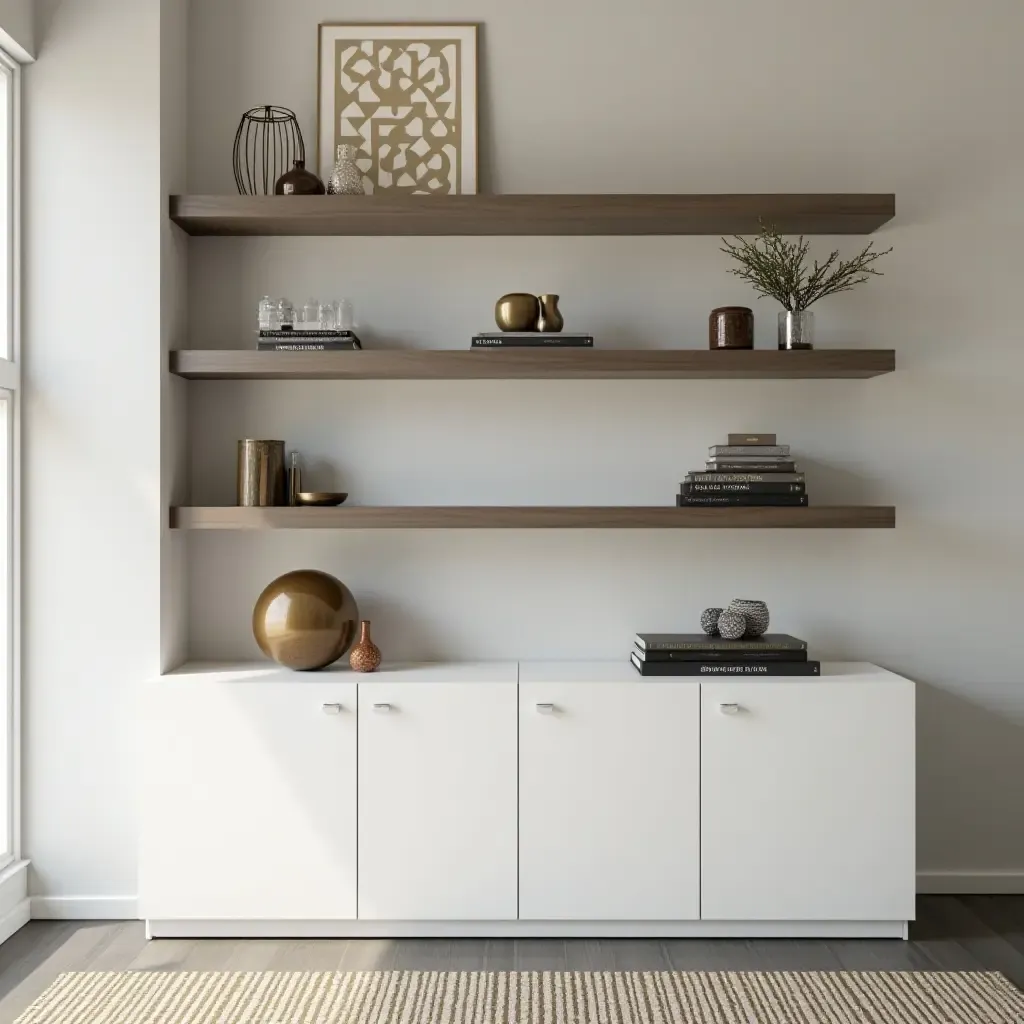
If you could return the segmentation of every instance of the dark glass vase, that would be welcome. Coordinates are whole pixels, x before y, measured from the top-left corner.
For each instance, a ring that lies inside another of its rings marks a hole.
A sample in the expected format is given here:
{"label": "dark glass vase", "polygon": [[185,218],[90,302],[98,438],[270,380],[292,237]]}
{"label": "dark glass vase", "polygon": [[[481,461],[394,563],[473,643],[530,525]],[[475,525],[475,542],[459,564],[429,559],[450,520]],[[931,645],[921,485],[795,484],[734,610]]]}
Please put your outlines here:
{"label": "dark glass vase", "polygon": [[280,176],[275,185],[275,195],[326,195],[325,185],[317,175],[305,168],[305,160],[296,159],[293,168]]}

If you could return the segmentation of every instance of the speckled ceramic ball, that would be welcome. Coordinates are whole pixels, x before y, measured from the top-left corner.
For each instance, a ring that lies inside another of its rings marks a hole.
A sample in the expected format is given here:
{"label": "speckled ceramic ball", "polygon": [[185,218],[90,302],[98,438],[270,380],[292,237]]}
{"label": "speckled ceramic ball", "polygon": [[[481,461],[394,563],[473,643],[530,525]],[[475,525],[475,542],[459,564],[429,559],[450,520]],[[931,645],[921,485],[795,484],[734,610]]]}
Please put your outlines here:
{"label": "speckled ceramic ball", "polygon": [[734,599],[730,604],[729,609],[741,614],[746,618],[747,626],[745,637],[749,639],[754,639],[760,637],[767,631],[770,620],[769,611],[765,602],[761,601],[741,599]]}
{"label": "speckled ceramic ball", "polygon": [[706,609],[701,613],[700,622],[701,629],[709,636],[715,636],[719,635],[719,628],[718,624],[720,616],[725,609],[716,607]]}
{"label": "speckled ceramic ball", "polygon": [[288,573],[273,581],[260,596],[253,611],[253,631],[259,647],[266,655],[285,667],[298,671],[308,671],[324,668],[338,660],[351,646],[356,636],[359,614],[355,599],[347,587],[330,574],[312,570],[301,570]]}
{"label": "speckled ceramic ball", "polygon": [[722,612],[718,619],[718,631],[722,638],[730,640],[738,640],[743,638],[747,631],[747,619],[742,613],[729,609]]}

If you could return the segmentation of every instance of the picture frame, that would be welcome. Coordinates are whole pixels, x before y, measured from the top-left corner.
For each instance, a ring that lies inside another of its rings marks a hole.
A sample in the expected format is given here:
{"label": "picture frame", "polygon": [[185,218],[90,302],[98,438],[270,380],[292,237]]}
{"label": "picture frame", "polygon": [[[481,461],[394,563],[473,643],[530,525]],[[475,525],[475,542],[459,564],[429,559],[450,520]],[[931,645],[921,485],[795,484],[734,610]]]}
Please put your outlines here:
{"label": "picture frame", "polygon": [[479,25],[475,23],[386,23],[346,22],[320,24],[318,32],[318,89],[317,170],[326,182],[332,171],[338,144],[350,144],[357,148],[356,165],[363,173],[364,187],[368,193],[433,194],[472,194],[477,192],[479,139],[477,98]]}

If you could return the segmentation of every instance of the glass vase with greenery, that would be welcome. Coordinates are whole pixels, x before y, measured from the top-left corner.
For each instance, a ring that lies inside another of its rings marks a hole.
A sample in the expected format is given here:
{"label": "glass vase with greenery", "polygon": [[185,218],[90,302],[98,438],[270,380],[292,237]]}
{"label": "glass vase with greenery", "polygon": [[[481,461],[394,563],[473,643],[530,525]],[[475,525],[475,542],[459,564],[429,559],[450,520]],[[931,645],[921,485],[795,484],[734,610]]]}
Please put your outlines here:
{"label": "glass vase with greenery", "polygon": [[823,263],[808,264],[809,242],[801,235],[797,241],[786,241],[774,227],[762,226],[760,234],[752,240],[736,235],[734,243],[722,237],[723,251],[740,264],[729,272],[750,283],[760,295],[776,299],[785,308],[779,314],[779,349],[809,349],[813,347],[813,313],[808,309],[812,304],[829,295],[849,290],[868,281],[870,276],[882,276],[873,264],[893,249],[875,251],[873,241],[851,260],[841,260],[839,251],[833,251]]}

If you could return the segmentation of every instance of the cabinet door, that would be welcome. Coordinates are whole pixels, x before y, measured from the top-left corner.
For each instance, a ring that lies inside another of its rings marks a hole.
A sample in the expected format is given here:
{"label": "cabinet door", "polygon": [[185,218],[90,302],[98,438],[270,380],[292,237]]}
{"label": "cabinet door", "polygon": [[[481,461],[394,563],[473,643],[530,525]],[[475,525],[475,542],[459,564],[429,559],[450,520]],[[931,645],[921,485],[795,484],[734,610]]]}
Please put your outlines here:
{"label": "cabinet door", "polygon": [[537,920],[691,920],[699,917],[699,684],[674,682],[667,684],[615,683],[522,684],[520,696],[520,918]]}
{"label": "cabinet door", "polygon": [[356,685],[335,682],[253,683],[206,683],[165,681],[146,687],[146,706],[140,883],[144,917],[160,919],[351,919],[356,917]]}
{"label": "cabinet door", "polygon": [[702,918],[722,920],[908,920],[914,917],[915,855],[914,693],[912,683],[787,683],[723,681],[702,684]]}
{"label": "cabinet door", "polygon": [[515,683],[370,683],[360,685],[359,736],[359,915],[363,919],[415,921],[515,920],[517,914],[516,785],[516,687]]}

